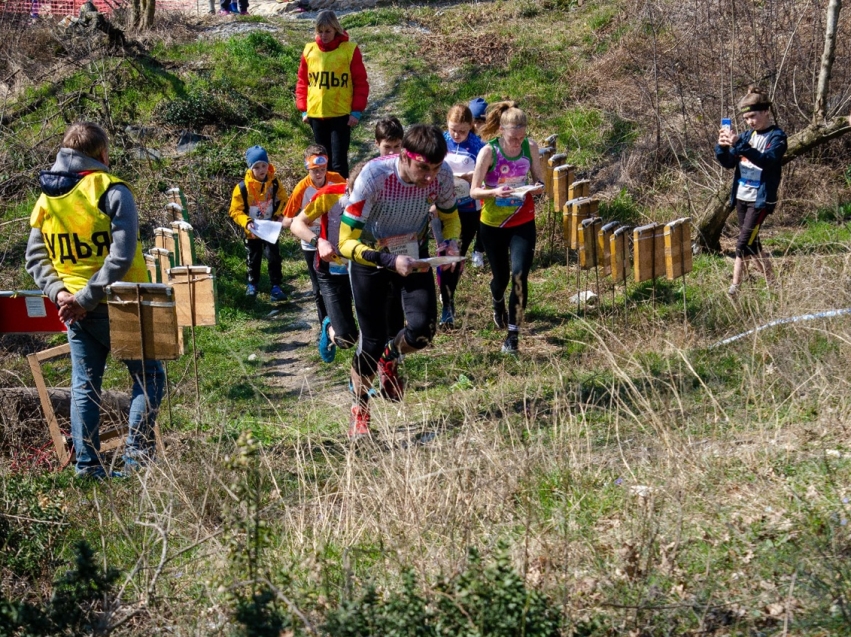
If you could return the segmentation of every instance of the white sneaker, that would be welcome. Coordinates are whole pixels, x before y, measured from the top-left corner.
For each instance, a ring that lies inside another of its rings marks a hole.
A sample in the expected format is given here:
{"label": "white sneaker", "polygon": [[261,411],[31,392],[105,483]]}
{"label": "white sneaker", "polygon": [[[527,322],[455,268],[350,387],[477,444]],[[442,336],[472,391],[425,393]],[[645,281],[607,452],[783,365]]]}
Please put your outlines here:
{"label": "white sneaker", "polygon": [[739,285],[735,284],[731,284],[731,285],[728,290],[728,295],[732,297],[733,296],[737,294],[739,289]]}
{"label": "white sneaker", "polygon": [[473,266],[478,268],[483,267],[484,263],[484,255],[480,252],[474,251],[472,254],[471,261]]}

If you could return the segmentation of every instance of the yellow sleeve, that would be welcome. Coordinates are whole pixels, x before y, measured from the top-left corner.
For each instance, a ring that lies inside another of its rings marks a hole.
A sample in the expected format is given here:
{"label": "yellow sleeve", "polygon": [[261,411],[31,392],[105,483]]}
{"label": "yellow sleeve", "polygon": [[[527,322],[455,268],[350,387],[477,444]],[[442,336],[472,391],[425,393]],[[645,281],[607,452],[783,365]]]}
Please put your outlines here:
{"label": "yellow sleeve", "polygon": [[246,208],[239,185],[238,183],[234,188],[231,201],[229,213],[234,222],[242,228],[245,229],[250,220]]}
{"label": "yellow sleeve", "polygon": [[444,240],[459,240],[461,229],[460,219],[458,214],[457,207],[455,207],[447,213],[437,208],[438,217],[442,224]]}

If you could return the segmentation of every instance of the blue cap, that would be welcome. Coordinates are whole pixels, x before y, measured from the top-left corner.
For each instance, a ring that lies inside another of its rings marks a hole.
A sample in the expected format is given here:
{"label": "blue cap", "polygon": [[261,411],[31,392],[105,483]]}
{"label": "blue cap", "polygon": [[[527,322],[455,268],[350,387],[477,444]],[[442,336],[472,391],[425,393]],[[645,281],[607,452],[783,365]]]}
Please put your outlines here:
{"label": "blue cap", "polygon": [[255,145],[246,151],[246,161],[249,168],[251,168],[258,162],[262,162],[269,163],[268,155],[265,149],[259,145]]}
{"label": "blue cap", "polygon": [[486,101],[481,97],[476,97],[469,102],[469,108],[472,114],[474,119],[481,119],[485,117],[485,113],[488,105]]}

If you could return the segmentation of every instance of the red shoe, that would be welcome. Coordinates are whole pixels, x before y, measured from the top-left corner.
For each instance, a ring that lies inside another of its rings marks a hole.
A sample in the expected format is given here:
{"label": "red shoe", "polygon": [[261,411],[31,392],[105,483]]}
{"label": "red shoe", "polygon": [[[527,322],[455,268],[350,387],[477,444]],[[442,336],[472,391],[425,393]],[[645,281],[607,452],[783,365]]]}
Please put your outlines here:
{"label": "red shoe", "polygon": [[380,386],[380,393],[384,399],[394,402],[402,402],[405,388],[404,381],[399,375],[398,368],[399,358],[387,359],[383,355],[378,362],[378,367]]}
{"label": "red shoe", "polygon": [[369,428],[370,416],[368,407],[364,407],[359,405],[353,405],[351,408],[350,423],[347,435],[350,440],[354,440],[372,435]]}

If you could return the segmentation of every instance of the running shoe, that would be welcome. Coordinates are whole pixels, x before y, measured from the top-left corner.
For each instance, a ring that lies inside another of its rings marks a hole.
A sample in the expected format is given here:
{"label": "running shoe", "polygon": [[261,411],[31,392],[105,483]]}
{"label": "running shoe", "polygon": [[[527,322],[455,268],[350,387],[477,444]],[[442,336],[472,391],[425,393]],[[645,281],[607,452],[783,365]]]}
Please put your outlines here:
{"label": "running shoe", "polygon": [[508,322],[508,314],[506,309],[504,300],[493,302],[493,320],[497,328],[502,330],[507,328]]}
{"label": "running shoe", "polygon": [[239,11],[240,15],[248,15],[248,11],[246,10],[242,11]]}
{"label": "running shoe", "polygon": [[731,285],[728,290],[728,295],[732,297],[736,296],[739,290],[739,285],[737,284],[731,284]]}
{"label": "running shoe", "polygon": [[473,251],[471,259],[472,265],[477,268],[480,268],[484,266],[484,256],[482,252]]}
{"label": "running shoe", "polygon": [[394,402],[401,402],[404,395],[404,381],[399,375],[398,367],[399,357],[392,358],[386,358],[383,354],[378,363],[378,367],[381,396],[385,399]]}
{"label": "running shoe", "polygon": [[370,415],[368,407],[355,404],[351,407],[351,411],[348,431],[347,435],[350,440],[356,440],[365,437],[370,436],[371,433],[369,427],[370,419]]}
{"label": "running shoe", "polygon": [[246,297],[256,298],[257,294],[257,289],[256,285],[250,283],[247,285],[246,292]]}
{"label": "running shoe", "polygon": [[96,466],[87,468],[81,471],[76,471],[75,477],[79,479],[87,479],[99,481],[103,481],[109,479],[120,479],[125,477],[124,473],[117,471],[107,471],[103,466]]}
{"label": "running shoe", "polygon": [[504,354],[513,355],[518,355],[519,351],[519,334],[516,332],[509,332],[502,346],[501,352]]}
{"label": "running shoe", "polygon": [[272,302],[280,302],[284,301],[288,298],[279,285],[274,285],[271,289],[270,297]]}
{"label": "running shoe", "polygon": [[336,346],[330,336],[330,332],[331,322],[330,317],[326,316],[322,323],[318,347],[320,356],[325,363],[330,363],[334,361],[336,353]]}
{"label": "running shoe", "polygon": [[230,15],[230,11],[224,9],[220,9],[222,10],[219,10],[218,15],[222,16],[226,16]]}
{"label": "running shoe", "polygon": [[454,329],[454,304],[443,305],[442,313],[440,321],[440,327],[445,329],[450,330]]}

